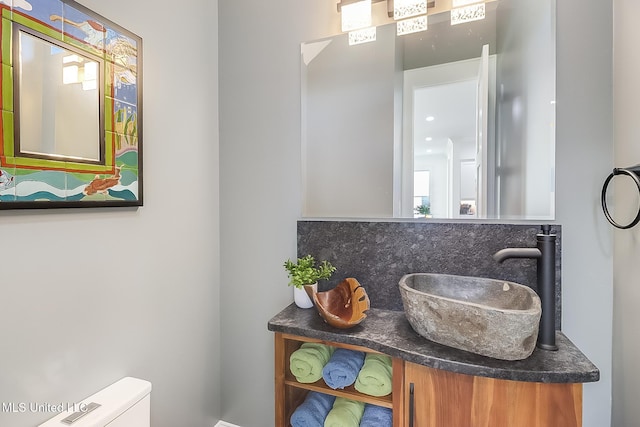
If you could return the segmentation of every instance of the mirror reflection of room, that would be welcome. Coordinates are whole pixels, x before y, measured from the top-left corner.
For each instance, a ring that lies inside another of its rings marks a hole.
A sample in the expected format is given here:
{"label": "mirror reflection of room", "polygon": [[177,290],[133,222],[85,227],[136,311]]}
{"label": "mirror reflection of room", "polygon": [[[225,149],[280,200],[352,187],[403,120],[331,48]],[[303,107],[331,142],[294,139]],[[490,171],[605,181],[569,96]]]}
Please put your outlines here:
{"label": "mirror reflection of room", "polygon": [[498,0],[486,3],[485,19],[453,25],[447,12],[428,15],[428,29],[399,36],[393,23],[376,27],[375,41],[349,46],[347,33],[302,44],[302,95],[303,217],[389,218],[425,218],[416,210],[425,191],[414,187],[415,173],[429,170],[429,216],[435,218],[554,219],[555,147],[555,77],[553,0]]}

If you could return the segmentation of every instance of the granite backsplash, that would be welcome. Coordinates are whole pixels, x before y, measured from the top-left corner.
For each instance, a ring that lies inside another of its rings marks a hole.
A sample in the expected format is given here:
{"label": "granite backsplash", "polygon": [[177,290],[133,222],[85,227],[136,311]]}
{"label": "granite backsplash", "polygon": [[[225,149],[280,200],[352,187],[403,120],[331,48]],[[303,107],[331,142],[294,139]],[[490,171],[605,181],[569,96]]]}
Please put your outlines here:
{"label": "granite backsplash", "polygon": [[[331,279],[319,283],[319,291],[331,289],[346,277],[355,277],[366,290],[373,308],[402,311],[403,307],[397,283],[404,274],[422,272],[475,276],[507,280],[527,285],[536,290],[536,259],[509,259],[500,264],[491,257],[496,251],[508,247],[536,247],[536,237],[542,224],[447,223],[407,221],[403,222],[336,221],[300,220],[297,224],[297,248],[298,258],[310,253],[318,260],[328,260],[338,269]],[[557,235],[556,248],[556,329],[560,329],[561,321],[561,225],[551,224],[551,232]]]}

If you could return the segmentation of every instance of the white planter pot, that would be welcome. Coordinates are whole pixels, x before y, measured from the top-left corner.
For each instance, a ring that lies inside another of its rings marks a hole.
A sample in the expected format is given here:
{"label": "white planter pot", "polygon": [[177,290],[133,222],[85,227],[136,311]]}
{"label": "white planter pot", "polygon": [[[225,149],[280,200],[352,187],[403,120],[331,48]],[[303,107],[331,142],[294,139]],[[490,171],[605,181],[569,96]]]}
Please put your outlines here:
{"label": "white planter pot", "polygon": [[[301,308],[312,308],[314,305],[312,300],[309,296],[307,292],[304,287],[300,288],[294,287],[294,301],[297,306]],[[317,283],[310,285],[305,285],[312,288],[314,292],[317,291]]]}

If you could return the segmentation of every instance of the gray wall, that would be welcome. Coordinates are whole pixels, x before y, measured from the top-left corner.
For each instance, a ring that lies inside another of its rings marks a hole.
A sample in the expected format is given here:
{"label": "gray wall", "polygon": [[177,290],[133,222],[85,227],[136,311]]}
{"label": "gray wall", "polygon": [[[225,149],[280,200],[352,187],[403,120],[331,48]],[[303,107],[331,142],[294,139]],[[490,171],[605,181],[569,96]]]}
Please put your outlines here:
{"label": "gray wall", "polygon": [[[285,259],[296,255],[296,221],[300,214],[300,87],[299,42],[324,37],[339,31],[334,5],[323,0],[268,2],[256,0],[221,0],[219,4],[220,70],[221,239],[222,357],[222,419],[246,427],[263,427],[273,420],[273,337],[266,327],[267,320],[293,300],[282,264]],[[598,201],[601,184],[613,163],[612,138],[612,89],[611,85],[612,11],[611,2],[591,2],[586,9],[580,0],[558,1],[557,88],[557,221],[563,229],[563,330],[601,370],[601,382],[585,386],[584,427],[605,427],[610,425],[611,394],[612,276],[611,231],[601,213]],[[576,174],[577,161],[587,173]]]}
{"label": "gray wall", "polygon": [[[640,312],[637,307],[640,296],[640,289],[638,285],[640,274],[640,226],[629,230],[616,230],[614,234],[614,295],[613,374],[613,426],[620,427],[635,425],[640,418],[640,407],[637,402],[640,391],[640,373],[638,369],[638,360],[640,360],[640,342],[638,338],[637,326],[640,322]],[[640,71],[640,58],[637,53],[637,41],[640,37],[640,30],[637,25],[636,17],[640,14],[640,3],[633,0],[614,0],[614,61],[615,163],[615,167],[626,167],[640,163],[640,129],[638,119],[640,112],[637,103],[637,97],[640,92],[640,82],[638,78]],[[618,221],[624,224],[637,213],[638,194],[630,179],[615,178],[611,185],[608,199]]]}
{"label": "gray wall", "polygon": [[[138,209],[112,209],[0,212],[0,230],[3,251],[0,308],[0,402],[73,403],[128,375],[152,381],[152,423],[154,427],[213,426],[220,416],[219,267],[217,93],[217,1],[186,0],[177,12],[175,2],[146,2],[83,0],[83,4],[144,37],[144,166],[145,206]],[[51,413],[0,414],[0,426],[31,427],[55,415]]]}
{"label": "gray wall", "polygon": [[612,1],[590,2],[587,9],[580,0],[559,0],[557,4],[557,87],[556,180],[556,219],[563,227],[562,293],[563,301],[563,331],[590,359],[601,371],[601,381],[584,386],[584,427],[605,427],[610,425],[611,417],[612,287],[612,232],[600,209],[599,197],[603,181],[610,171],[613,160],[612,140],[613,136],[612,97]]}
{"label": "gray wall", "polygon": [[220,0],[219,4],[220,154],[221,279],[222,373],[222,419],[244,427],[264,427],[272,424],[274,419],[274,387],[273,334],[267,330],[267,321],[294,299],[282,263],[296,255],[296,221],[301,213],[300,90],[300,42],[328,36],[325,29],[332,18],[338,26],[334,5],[322,0],[305,1],[293,0],[267,2],[260,0]]}

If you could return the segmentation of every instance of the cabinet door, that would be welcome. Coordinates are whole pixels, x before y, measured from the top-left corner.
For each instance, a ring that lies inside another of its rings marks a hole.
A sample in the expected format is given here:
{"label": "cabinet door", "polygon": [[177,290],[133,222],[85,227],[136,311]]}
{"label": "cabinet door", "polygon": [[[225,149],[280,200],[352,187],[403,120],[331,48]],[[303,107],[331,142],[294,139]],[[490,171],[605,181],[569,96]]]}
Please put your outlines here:
{"label": "cabinet door", "polygon": [[580,427],[582,423],[582,384],[555,384],[509,381],[464,375],[430,368],[406,362],[404,372],[404,412],[406,416],[405,427]]}

